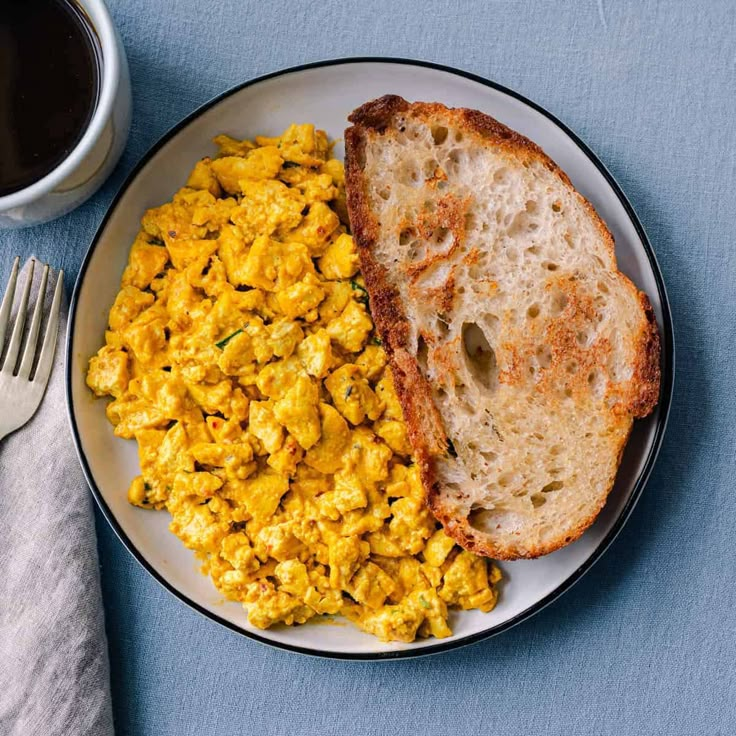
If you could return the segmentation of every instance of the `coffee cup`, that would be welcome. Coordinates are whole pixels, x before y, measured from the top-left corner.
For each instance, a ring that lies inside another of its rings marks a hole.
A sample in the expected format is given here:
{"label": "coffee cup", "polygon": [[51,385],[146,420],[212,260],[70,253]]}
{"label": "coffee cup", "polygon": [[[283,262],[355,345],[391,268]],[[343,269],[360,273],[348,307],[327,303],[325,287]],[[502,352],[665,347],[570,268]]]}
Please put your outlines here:
{"label": "coffee cup", "polygon": [[[83,122],[66,149],[61,150],[58,161],[49,158],[53,165],[49,170],[19,168],[21,178],[9,179],[0,190],[0,229],[18,228],[43,223],[67,213],[89,198],[107,178],[120,157],[128,136],[132,106],[129,74],[124,48],[105,3],[101,0],[46,0],[56,13],[74,13],[74,21],[82,23],[94,49],[94,98]],[[27,14],[14,27],[10,22],[4,30],[18,36],[3,44],[8,53],[13,53],[13,42],[28,42],[37,31],[31,5],[21,6],[19,1],[16,12]],[[23,135],[5,134],[0,157],[5,159],[6,173],[10,171],[10,163],[33,158],[12,149],[22,145]],[[70,122],[62,107],[62,117],[50,118],[46,124],[50,136]],[[8,92],[19,107],[35,93],[33,89],[12,89]],[[20,68],[17,75],[8,74],[5,83],[13,86],[29,79],[29,74]],[[38,38],[42,53],[52,54],[54,49],[43,49],[44,38]],[[37,177],[31,181],[22,180],[23,174]],[[59,65],[68,64],[68,58],[57,59]],[[70,43],[71,34],[62,36],[65,43]],[[41,106],[44,99],[37,99],[34,104]],[[53,26],[47,33],[53,34]]]}

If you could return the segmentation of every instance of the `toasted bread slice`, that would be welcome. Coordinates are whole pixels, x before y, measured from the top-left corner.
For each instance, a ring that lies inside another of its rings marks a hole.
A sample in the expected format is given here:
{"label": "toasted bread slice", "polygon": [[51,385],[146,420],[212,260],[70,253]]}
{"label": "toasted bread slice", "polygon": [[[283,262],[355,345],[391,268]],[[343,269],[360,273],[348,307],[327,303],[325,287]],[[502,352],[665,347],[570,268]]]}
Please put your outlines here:
{"label": "toasted bread slice", "polygon": [[576,192],[567,176],[535,144],[481,112],[385,96],[353,111],[346,134],[346,172],[348,208],[375,321],[385,345],[431,509],[450,535],[468,550],[499,559],[534,557],[553,551],[577,539],[599,514],[612,487],[633,419],[651,413],[659,394],[659,337],[650,302],[617,268],[612,236],[589,202]]}

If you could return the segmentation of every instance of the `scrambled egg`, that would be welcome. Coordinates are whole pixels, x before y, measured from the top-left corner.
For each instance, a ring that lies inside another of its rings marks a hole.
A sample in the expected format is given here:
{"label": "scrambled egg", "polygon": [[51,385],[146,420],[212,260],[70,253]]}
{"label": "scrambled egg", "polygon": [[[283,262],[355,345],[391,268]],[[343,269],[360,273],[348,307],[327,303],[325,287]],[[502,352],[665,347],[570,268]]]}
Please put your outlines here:
{"label": "scrambled egg", "polygon": [[143,508],[169,510],[171,531],[200,556],[217,589],[228,599],[242,602],[254,627],[302,623],[321,614],[341,614],[382,640],[412,641],[418,636],[448,637],[448,608],[491,610],[496,603],[499,570],[489,562],[457,547],[428,512],[386,356],[374,332],[356,250],[346,226],[343,164],[332,157],[326,134],[307,124],[290,126],[280,137],[239,141],[223,135],[216,138],[220,155],[197,163],[186,184],[170,202],[146,212],[111,312],[104,345],[90,361],[87,382],[96,395],[113,397],[105,410],[119,437],[137,440],[141,472],[128,489],[129,502]]}

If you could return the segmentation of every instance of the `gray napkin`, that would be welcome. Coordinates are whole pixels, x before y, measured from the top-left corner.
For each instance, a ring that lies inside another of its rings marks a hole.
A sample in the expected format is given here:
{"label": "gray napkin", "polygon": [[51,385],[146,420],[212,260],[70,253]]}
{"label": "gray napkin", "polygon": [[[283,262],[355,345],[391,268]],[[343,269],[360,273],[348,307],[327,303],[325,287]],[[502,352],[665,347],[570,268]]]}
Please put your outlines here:
{"label": "gray napkin", "polygon": [[[108,736],[113,733],[107,648],[100,584],[92,502],[75,454],[65,408],[64,387],[64,343],[66,332],[66,309],[64,305],[54,368],[44,400],[30,423],[0,442],[0,735],[5,736]],[[41,278],[37,267],[36,280]]]}

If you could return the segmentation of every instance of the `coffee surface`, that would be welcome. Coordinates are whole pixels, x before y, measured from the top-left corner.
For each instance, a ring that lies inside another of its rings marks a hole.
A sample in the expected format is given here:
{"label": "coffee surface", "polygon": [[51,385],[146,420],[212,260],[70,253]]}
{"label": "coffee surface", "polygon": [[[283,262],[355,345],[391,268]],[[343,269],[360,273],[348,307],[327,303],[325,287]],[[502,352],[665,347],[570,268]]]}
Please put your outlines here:
{"label": "coffee surface", "polygon": [[0,197],[30,185],[52,171],[72,150],[81,138],[94,111],[98,96],[99,78],[99,54],[97,40],[78,6],[65,0],[0,0]]}

